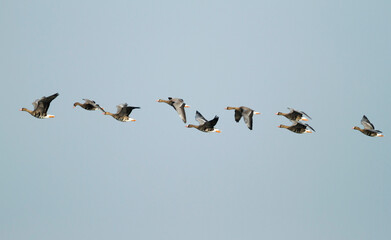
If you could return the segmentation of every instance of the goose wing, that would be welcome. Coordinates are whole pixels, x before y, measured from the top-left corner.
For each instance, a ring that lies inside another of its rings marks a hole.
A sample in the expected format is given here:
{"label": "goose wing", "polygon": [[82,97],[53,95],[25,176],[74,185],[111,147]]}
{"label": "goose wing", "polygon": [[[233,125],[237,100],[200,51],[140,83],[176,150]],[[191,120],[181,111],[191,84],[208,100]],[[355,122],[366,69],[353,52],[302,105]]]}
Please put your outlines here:
{"label": "goose wing", "polygon": [[201,126],[203,124],[208,121],[202,116],[202,114],[200,112],[196,111],[196,113],[195,117],[196,121],[198,121]]}
{"label": "goose wing", "polygon": [[238,122],[239,122],[242,116],[242,113],[238,110],[235,109],[235,121]]}
{"label": "goose wing", "polygon": [[46,114],[50,105],[51,101],[55,99],[59,94],[57,93],[47,97],[43,97],[39,99],[38,99],[34,102],[33,103],[34,107],[35,107],[34,111],[41,112]]}
{"label": "goose wing", "polygon": [[361,121],[361,122],[364,127],[364,129],[373,130],[375,129],[374,125],[370,122],[368,118],[364,115]]}
{"label": "goose wing", "polygon": [[291,111],[290,112],[290,113],[297,112],[295,109],[288,107],[286,108]]}
{"label": "goose wing", "polygon": [[299,112],[301,113],[307,117],[312,120],[312,118],[304,112],[302,111]]}
{"label": "goose wing", "polygon": [[95,101],[87,99],[83,99],[85,102],[86,103],[91,105],[94,106],[94,107],[99,109],[103,112],[105,112],[103,108],[101,107],[100,106],[100,105],[95,102]]}
{"label": "goose wing", "polygon": [[90,104],[94,106],[96,106],[97,105],[95,101],[87,99],[82,99],[86,102],[84,103]]}
{"label": "goose wing", "polygon": [[215,128],[213,127],[217,124],[219,117],[217,116],[215,116],[212,120],[208,121],[206,121],[205,126],[208,128]]}
{"label": "goose wing", "polygon": [[126,113],[126,107],[128,106],[127,103],[122,103],[124,104],[120,104],[116,106],[117,108],[117,113],[115,114],[122,116],[124,116]]}
{"label": "goose wing", "polygon": [[184,107],[185,107],[185,103],[184,103],[183,99],[172,99],[173,101],[173,106],[184,123],[186,123],[186,115]]}
{"label": "goose wing", "polygon": [[34,110],[35,112],[38,106],[38,102],[42,99],[37,99],[31,104],[34,106]]}
{"label": "goose wing", "polygon": [[253,115],[254,111],[253,110],[246,107],[242,107],[242,114],[244,121],[249,129],[252,130],[253,122]]}
{"label": "goose wing", "polygon": [[124,109],[126,109],[126,116],[127,116],[131,113],[133,109],[140,109],[140,107],[128,106]]}
{"label": "goose wing", "polygon": [[313,131],[316,132],[310,125],[306,124],[304,125],[309,128]]}

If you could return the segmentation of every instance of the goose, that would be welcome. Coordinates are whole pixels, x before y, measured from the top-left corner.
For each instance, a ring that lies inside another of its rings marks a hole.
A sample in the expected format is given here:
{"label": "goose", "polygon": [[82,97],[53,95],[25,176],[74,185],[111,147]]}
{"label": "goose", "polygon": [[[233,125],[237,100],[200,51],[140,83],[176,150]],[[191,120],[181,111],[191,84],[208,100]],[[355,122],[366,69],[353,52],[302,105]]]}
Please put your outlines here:
{"label": "goose", "polygon": [[25,111],[29,113],[33,116],[40,119],[54,118],[56,116],[48,114],[47,113],[48,109],[52,100],[53,100],[60,94],[56,93],[48,97],[43,97],[39,99],[38,99],[32,103],[34,107],[34,110],[32,111],[28,109],[24,108],[21,108],[20,111]]}
{"label": "goose", "polygon": [[244,106],[238,107],[229,107],[229,106],[224,109],[229,110],[235,110],[235,115],[234,115],[236,123],[237,122],[239,122],[242,116],[244,120],[244,121],[249,129],[252,130],[253,122],[253,117],[254,113],[256,115],[260,114],[260,112],[257,112],[249,108]]}
{"label": "goose", "polygon": [[95,102],[95,101],[87,99],[83,99],[85,102],[82,104],[78,102],[75,102],[73,106],[74,106],[74,108],[77,106],[79,106],[87,110],[92,111],[99,109],[100,110],[103,112],[105,112],[103,108],[99,106],[100,105]]}
{"label": "goose", "polygon": [[133,109],[140,109],[140,107],[136,107],[130,106],[126,103],[118,105],[117,106],[117,113],[115,114],[108,112],[103,112],[104,115],[109,115],[116,119],[117,120],[122,122],[135,121],[137,121],[136,120],[129,117],[130,112],[131,113]]}
{"label": "goose", "polygon": [[384,136],[381,131],[377,130],[376,131],[374,126],[364,114],[361,121],[361,123],[364,127],[364,129],[362,129],[356,126],[352,128],[355,130],[358,130],[364,134],[371,137],[384,137]]}
{"label": "goose", "polygon": [[[290,108],[289,107],[287,108],[291,111],[288,113],[277,112],[276,115],[282,115],[286,117],[288,119],[292,121],[301,121],[299,120],[305,121],[309,121],[307,120],[312,118],[302,111],[294,110],[296,109]],[[302,115],[304,115],[308,118],[306,118]]]}
{"label": "goose", "polygon": [[195,118],[199,123],[201,125],[195,125],[189,124],[185,126],[188,128],[195,128],[203,132],[215,132],[219,133],[222,132],[218,129],[215,129],[214,127],[217,123],[219,118],[220,117],[216,116],[211,120],[209,121],[204,118],[197,110],[196,112]]}
{"label": "goose", "polygon": [[188,108],[191,106],[186,105],[183,100],[183,99],[178,98],[174,98],[168,97],[168,100],[158,99],[157,102],[163,102],[168,104],[174,108],[177,112],[179,116],[182,120],[185,124],[186,122],[186,116],[185,109],[183,108]]}
{"label": "goose", "polygon": [[[282,124],[277,127],[281,128],[285,128],[295,133],[301,134],[304,133],[311,133],[316,131],[312,128],[312,127],[305,123],[295,122],[294,123],[294,124],[290,126],[282,125]],[[311,129],[312,130],[307,129],[307,127]]]}

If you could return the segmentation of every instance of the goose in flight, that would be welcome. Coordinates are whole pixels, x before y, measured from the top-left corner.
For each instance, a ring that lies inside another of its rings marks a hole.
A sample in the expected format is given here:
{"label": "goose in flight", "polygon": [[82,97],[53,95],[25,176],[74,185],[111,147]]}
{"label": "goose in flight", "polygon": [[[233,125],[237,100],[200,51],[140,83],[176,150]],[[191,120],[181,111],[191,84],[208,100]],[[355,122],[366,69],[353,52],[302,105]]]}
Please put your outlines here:
{"label": "goose in flight", "polygon": [[185,124],[186,122],[186,116],[185,109],[183,108],[188,108],[191,106],[186,105],[183,100],[183,99],[178,98],[174,98],[168,97],[168,100],[158,99],[157,102],[163,102],[168,104],[174,108],[177,112],[179,116],[182,120]]}
{"label": "goose in flight", "polygon": [[[305,121],[309,121],[307,120],[312,118],[311,117],[302,111],[294,110],[296,109],[290,108],[289,107],[287,108],[291,111],[288,113],[277,112],[276,115],[282,115],[286,117],[288,119],[292,121],[301,121],[299,120]],[[304,117],[305,116],[307,117]]]}
{"label": "goose in flight", "polygon": [[221,132],[219,129],[215,129],[214,127],[217,123],[219,118],[220,117],[216,116],[211,120],[209,121],[204,118],[197,110],[196,112],[195,118],[199,123],[201,125],[194,125],[190,124],[185,126],[188,128],[195,128],[203,132],[216,132],[220,133]]}
{"label": "goose in flight", "polygon": [[371,137],[384,137],[384,136],[381,131],[375,129],[374,125],[370,122],[368,118],[364,115],[362,118],[361,123],[364,127],[364,129],[362,129],[356,126],[352,128],[355,130],[358,130],[364,134]]}
{"label": "goose in flight", "polygon": [[229,106],[224,109],[229,110],[235,110],[235,115],[234,115],[236,123],[237,121],[238,123],[243,116],[243,118],[245,123],[250,130],[252,130],[253,124],[253,117],[254,113],[256,115],[261,114],[247,107],[242,106],[240,107],[229,107]]}
{"label": "goose in flight", "polygon": [[140,107],[136,107],[130,106],[126,103],[118,105],[117,106],[117,113],[115,114],[108,112],[106,112],[102,113],[105,115],[109,115],[116,119],[116,120],[124,122],[132,121],[136,121],[136,120],[129,117],[129,115],[132,111],[134,109],[140,109]]}
{"label": "goose in flight", "polygon": [[[281,128],[285,128],[295,133],[301,134],[304,133],[311,133],[316,131],[312,128],[312,127],[305,123],[295,122],[294,123],[294,124],[290,126],[282,125],[282,124],[277,127]],[[309,130],[310,128],[312,130]],[[309,129],[307,129],[308,127]]]}
{"label": "goose in flight", "polygon": [[100,105],[95,102],[95,101],[87,99],[83,99],[85,102],[82,104],[78,102],[75,102],[73,106],[74,106],[74,108],[77,106],[79,106],[87,110],[93,111],[98,109],[102,111],[103,112],[105,112],[103,108],[99,106]]}
{"label": "goose in flight", "polygon": [[34,107],[34,110],[31,111],[31,110],[25,108],[21,108],[20,111],[25,111],[29,113],[33,116],[40,119],[52,118],[56,117],[53,115],[47,114],[47,112],[51,102],[52,101],[60,94],[56,93],[48,97],[43,97],[39,99],[38,99],[32,103]]}

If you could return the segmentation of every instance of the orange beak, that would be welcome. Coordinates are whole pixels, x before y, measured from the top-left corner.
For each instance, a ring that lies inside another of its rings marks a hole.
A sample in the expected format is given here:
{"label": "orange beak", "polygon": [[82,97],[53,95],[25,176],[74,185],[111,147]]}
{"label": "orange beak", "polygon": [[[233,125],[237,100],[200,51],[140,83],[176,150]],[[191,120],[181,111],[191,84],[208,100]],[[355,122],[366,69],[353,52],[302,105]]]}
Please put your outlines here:
{"label": "orange beak", "polygon": [[190,108],[190,106],[188,105],[183,106],[186,108]]}
{"label": "orange beak", "polygon": [[137,120],[133,119],[130,121],[134,122]]}
{"label": "orange beak", "polygon": [[214,130],[216,131],[214,132],[221,133],[221,131],[219,130]]}
{"label": "orange beak", "polygon": [[308,121],[308,119],[306,118],[301,118],[302,121]]}
{"label": "orange beak", "polygon": [[54,118],[56,116],[52,115],[50,116],[48,117],[50,118]]}
{"label": "orange beak", "polygon": [[255,115],[260,115],[262,113],[258,112],[254,112]]}
{"label": "orange beak", "polygon": [[382,134],[380,134],[379,137],[384,137],[384,135]]}

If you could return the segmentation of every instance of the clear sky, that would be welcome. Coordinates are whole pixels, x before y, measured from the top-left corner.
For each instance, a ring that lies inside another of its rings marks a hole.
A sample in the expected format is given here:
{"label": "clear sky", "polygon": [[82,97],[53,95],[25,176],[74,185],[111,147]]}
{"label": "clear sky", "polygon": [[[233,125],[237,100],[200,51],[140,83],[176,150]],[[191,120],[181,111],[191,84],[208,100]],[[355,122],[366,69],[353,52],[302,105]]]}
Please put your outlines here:
{"label": "clear sky", "polygon": [[[4,240],[135,239],[139,240],[262,239],[334,240],[391,239],[391,169],[390,148],[391,2],[386,0],[272,1],[94,1],[2,0],[0,4],[0,75],[2,84],[0,97],[2,110],[0,143],[0,238]],[[191,108],[187,110],[188,123],[195,123],[194,114],[197,109],[208,119],[221,116],[217,126],[223,133],[203,133],[186,127],[170,106],[155,101],[169,96],[183,98]],[[121,123],[99,112],[89,112],[79,108],[73,109],[73,103],[84,98],[93,99],[108,111],[116,111],[115,106],[124,102],[142,108],[131,113],[136,122]],[[276,126],[290,122],[274,113],[287,111],[287,106],[302,110],[312,117],[311,125],[317,133],[298,135]],[[48,111],[56,118],[40,120],[18,110],[22,107],[32,108],[34,99],[60,92]],[[262,114],[255,117],[253,131],[248,130],[243,122],[234,123],[233,111],[225,111],[225,106],[249,106]],[[354,130],[364,114],[384,133],[385,138],[370,138]]]}

